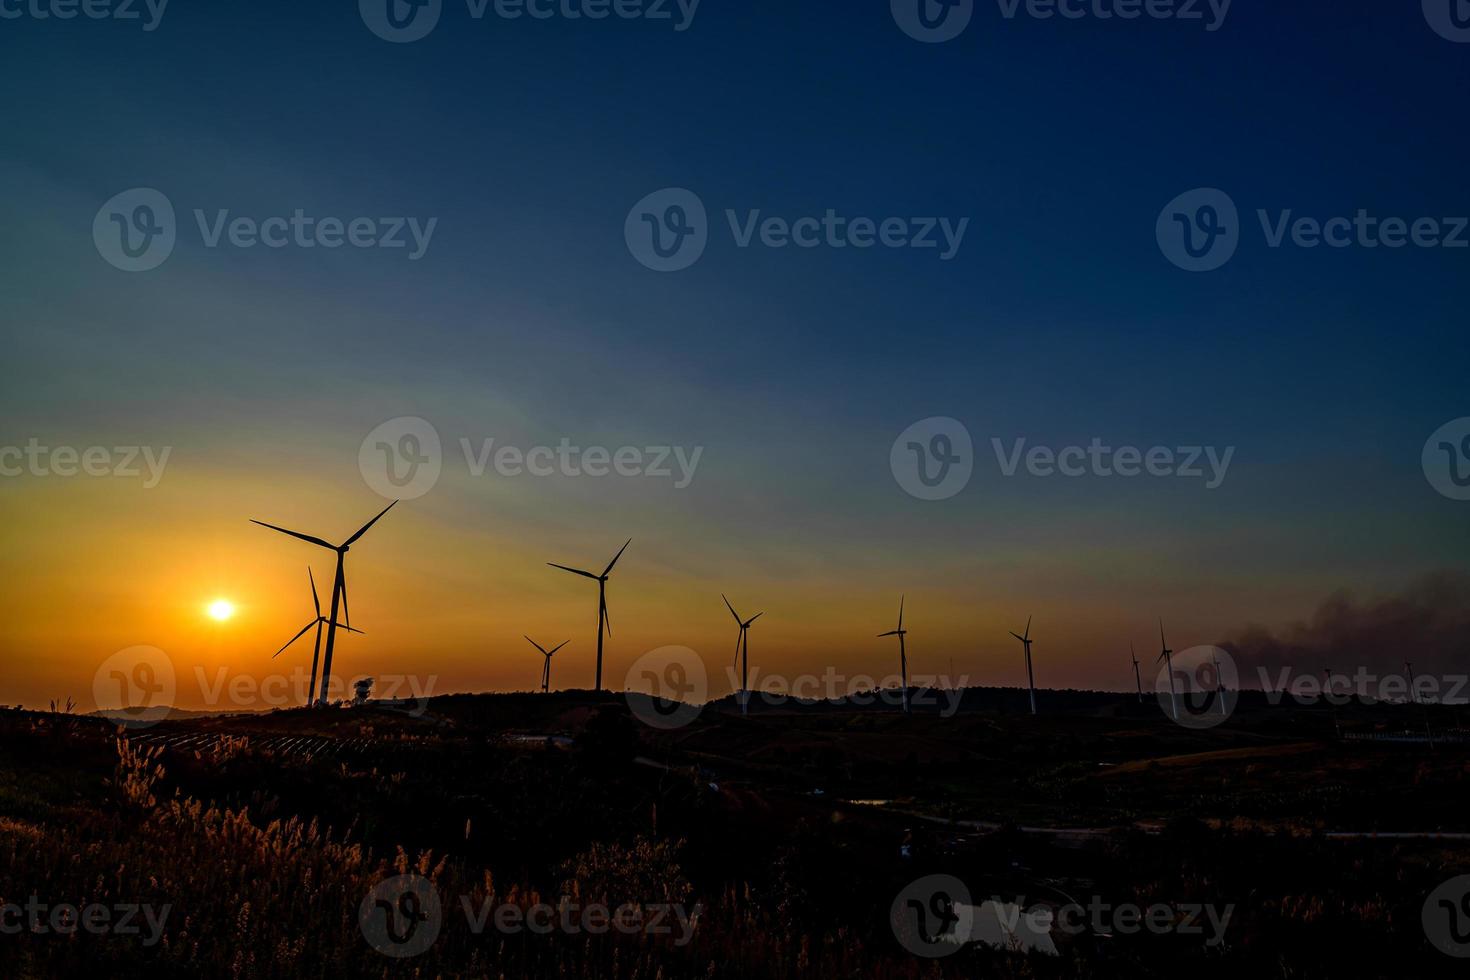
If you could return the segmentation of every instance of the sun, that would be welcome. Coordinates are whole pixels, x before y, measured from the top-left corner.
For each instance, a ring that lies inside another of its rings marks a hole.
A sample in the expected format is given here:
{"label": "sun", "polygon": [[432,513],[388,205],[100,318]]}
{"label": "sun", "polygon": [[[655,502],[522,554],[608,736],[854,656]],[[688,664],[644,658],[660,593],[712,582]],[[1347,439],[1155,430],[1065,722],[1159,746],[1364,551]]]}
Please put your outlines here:
{"label": "sun", "polygon": [[222,598],[214,600],[208,604],[205,611],[208,616],[216,621],[223,622],[230,619],[235,615],[236,607],[232,602]]}

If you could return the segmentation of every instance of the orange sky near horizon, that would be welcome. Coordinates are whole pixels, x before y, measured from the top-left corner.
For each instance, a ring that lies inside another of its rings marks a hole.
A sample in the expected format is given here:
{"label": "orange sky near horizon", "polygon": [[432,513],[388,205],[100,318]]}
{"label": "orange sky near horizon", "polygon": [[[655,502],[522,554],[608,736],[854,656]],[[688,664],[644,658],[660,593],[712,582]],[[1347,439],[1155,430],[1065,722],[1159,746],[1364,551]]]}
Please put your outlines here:
{"label": "orange sky near horizon", "polygon": [[[751,631],[753,677],[819,675],[831,665],[843,677],[886,677],[897,672],[896,644],[875,635],[893,627],[900,593],[905,593],[911,677],[954,673],[973,684],[1019,686],[1026,680],[1019,645],[1006,634],[1032,615],[1038,687],[1131,687],[1127,644],[1133,638],[1146,665],[1156,645],[1154,615],[1165,612],[1174,649],[1216,641],[1242,621],[1227,609],[1274,594],[1278,616],[1305,616],[1322,592],[1260,581],[1251,596],[1217,602],[1238,585],[1202,577],[1191,584],[1149,569],[1144,555],[1088,549],[1025,556],[993,547],[984,551],[930,544],[906,556],[891,537],[834,542],[821,527],[744,531],[700,522],[698,508],[627,507],[604,528],[586,526],[599,509],[580,501],[581,524],[551,524],[524,516],[558,503],[511,488],[451,484],[425,497],[400,503],[352,549],[346,562],[354,624],[364,636],[339,635],[336,676],[406,677],[427,693],[534,689],[542,664],[523,633],[549,646],[570,640],[553,662],[553,688],[593,686],[597,585],[547,566],[547,560],[599,571],[629,535],[634,539],[608,585],[612,634],[606,646],[605,688],[623,690],[630,664],[648,650],[676,643],[696,650],[709,668],[709,697],[727,694],[736,628],[719,597],[725,592],[744,616],[766,613]],[[340,541],[386,505],[360,483],[307,479],[278,483],[179,466],[152,490],[111,480],[55,480],[6,485],[0,501],[27,518],[12,529],[3,559],[10,664],[0,702],[39,705],[72,697],[90,711],[97,667],[116,651],[141,644],[163,649],[175,666],[179,708],[219,708],[221,683],[273,681],[303,695],[311,655],[310,633],[275,661],[270,655],[313,617],[306,567],[313,567],[325,609],[333,570],[333,554],[249,523],[251,517]],[[219,623],[205,614],[208,603],[220,597],[236,605],[234,617]],[[254,694],[240,708],[276,707]],[[1125,609],[1116,597],[1131,590],[1140,598]]]}

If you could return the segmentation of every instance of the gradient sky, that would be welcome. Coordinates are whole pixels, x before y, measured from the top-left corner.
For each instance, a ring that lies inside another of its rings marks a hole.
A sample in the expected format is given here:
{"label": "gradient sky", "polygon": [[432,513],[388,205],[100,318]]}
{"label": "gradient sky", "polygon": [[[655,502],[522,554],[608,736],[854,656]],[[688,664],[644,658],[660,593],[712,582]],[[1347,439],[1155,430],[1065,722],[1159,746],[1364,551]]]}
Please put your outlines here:
{"label": "gradient sky", "polygon": [[[473,21],[451,0],[435,33],[416,44],[389,45],[366,30],[354,4],[172,2],[155,32],[112,21],[0,20],[7,132],[0,158],[6,368],[0,394],[0,445],[173,446],[164,480],[0,477],[3,703],[90,696],[94,669],[114,651],[140,643],[164,648],[180,668],[180,704],[201,706],[193,669],[257,676],[304,660],[268,656],[310,617],[306,564],[327,581],[330,556],[247,524],[253,517],[340,539],[385,505],[358,473],[358,446],[372,428],[399,415],[431,419],[446,444],[445,474],[430,494],[397,507],[350,555],[354,623],[369,632],[340,648],[338,672],[435,675],[436,690],[530,689],[541,665],[521,635],[570,644],[556,659],[554,683],[590,687],[596,589],[543,563],[601,567],[627,536],[635,539],[612,582],[608,686],[646,649],[685,643],[723,672],[735,634],[718,594],[766,615],[752,632],[752,660],[766,672],[891,673],[897,654],[880,639],[905,592],[914,672],[956,671],[981,684],[1023,684],[1024,662],[1006,633],[1034,614],[1039,685],[1128,687],[1128,640],[1152,650],[1155,616],[1167,618],[1174,648],[1219,640],[1236,626],[1304,618],[1332,590],[1393,591],[1426,571],[1466,567],[1470,510],[1429,487],[1419,452],[1437,426],[1469,413],[1466,250],[1267,249],[1253,212],[1433,217],[1470,214],[1464,117],[1470,50],[1430,31],[1416,3],[1235,3],[1221,31],[1173,21],[1008,21],[988,2],[956,41],[921,45],[898,31],[886,2],[759,4],[704,0],[689,31],[643,21]],[[1187,480],[1001,477],[988,450],[991,437],[1060,446],[1098,436],[1111,444],[1236,446],[1227,481],[1213,492]],[[801,215],[969,217],[963,249],[948,263],[929,251],[735,248],[723,209]],[[255,215],[438,217],[429,253],[202,248],[191,209]],[[704,446],[695,481],[469,476],[458,439],[503,443]],[[1153,236],[1158,211],[1176,194],[1205,185],[1231,193],[1249,229],[1233,262],[1194,276],[1166,262]],[[678,274],[645,270],[623,244],[624,217],[640,197],[670,185],[698,192],[717,226],[703,260]],[[166,192],[186,226],[171,259],[153,273],[118,272],[93,247],[92,218],[112,195],[140,185]],[[962,419],[978,443],[976,478],[953,500],[921,503],[898,488],[887,459],[904,427],[933,414]],[[242,607],[224,626],[200,612],[217,595]]]}

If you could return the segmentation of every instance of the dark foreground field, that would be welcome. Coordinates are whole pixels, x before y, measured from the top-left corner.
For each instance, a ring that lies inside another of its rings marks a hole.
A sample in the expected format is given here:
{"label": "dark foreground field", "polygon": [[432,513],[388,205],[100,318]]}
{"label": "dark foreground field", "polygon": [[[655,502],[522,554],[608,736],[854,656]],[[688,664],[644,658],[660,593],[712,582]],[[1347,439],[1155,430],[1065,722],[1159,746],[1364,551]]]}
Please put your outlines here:
{"label": "dark foreground field", "polygon": [[[1014,698],[978,691],[954,717],[823,706],[756,710],[744,719],[727,703],[711,705],[689,726],[663,733],[639,723],[621,698],[588,694],[435,697],[418,717],[381,706],[181,720],[126,730],[99,718],[0,710],[0,976],[33,977],[718,977],[1130,977],[1395,978],[1463,975],[1465,963],[1432,950],[1420,918],[1427,896],[1442,882],[1470,871],[1470,841],[1431,836],[1470,832],[1470,749],[1444,738],[1459,721],[1444,708],[1430,722],[1442,735],[1435,746],[1338,739],[1335,731],[1393,733],[1423,717],[1400,706],[1306,711],[1247,703],[1222,727],[1190,732],[1127,698],[1076,695],[1037,720],[1017,712]],[[1050,930],[1040,950],[1005,950],[975,942],[939,959],[917,956],[892,906],[911,883],[939,873],[961,881],[975,906],[989,900],[1019,909],[1088,908],[1085,926]],[[1155,915],[1148,929],[1128,917],[1133,907]],[[118,926],[133,905],[132,932]]]}

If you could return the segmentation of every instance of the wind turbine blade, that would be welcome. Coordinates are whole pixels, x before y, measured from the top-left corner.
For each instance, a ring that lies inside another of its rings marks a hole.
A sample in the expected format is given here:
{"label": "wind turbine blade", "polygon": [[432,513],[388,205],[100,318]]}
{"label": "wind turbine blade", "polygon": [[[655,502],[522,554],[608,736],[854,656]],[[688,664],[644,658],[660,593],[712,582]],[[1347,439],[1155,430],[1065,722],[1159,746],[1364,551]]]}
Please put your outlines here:
{"label": "wind turbine blade", "polygon": [[553,655],[563,647],[567,645],[571,641],[562,641],[564,642],[551,649],[547,654],[548,658]]}
{"label": "wind turbine blade", "polygon": [[528,636],[523,635],[529,643],[544,655],[547,655],[547,651]]}
{"label": "wind turbine blade", "polygon": [[623,553],[631,542],[631,537],[614,557],[605,570],[602,577],[608,576]]}
{"label": "wind turbine blade", "polygon": [[314,626],[315,626],[317,621],[315,620],[309,623],[279,650],[273,655],[272,659],[276,658],[294,643],[298,639]]}
{"label": "wind turbine blade", "polygon": [[337,623],[338,627],[352,633],[356,633],[361,635],[365,635],[364,631],[350,627],[342,623]]}
{"label": "wind turbine blade", "polygon": [[896,630],[883,633],[881,633],[876,636],[881,637],[885,637],[899,635],[900,631]]}
{"label": "wind turbine blade", "polygon": [[1010,631],[1010,635],[1011,635],[1019,641],[1024,643],[1026,638],[1020,635],[1016,634],[1012,631]]}
{"label": "wind turbine blade", "polygon": [[252,519],[251,522],[259,525],[331,550],[335,551],[336,547],[322,539],[256,520]]}
{"label": "wind turbine blade", "polygon": [[1028,615],[1028,620],[1024,631],[1022,640],[1029,639],[1029,629],[1032,621],[1032,617]]}
{"label": "wind turbine blade", "polygon": [[549,566],[577,574],[597,581],[599,577],[589,572],[554,563],[547,563]]}
{"label": "wind turbine blade", "polygon": [[744,627],[748,629],[750,625],[765,614],[762,612],[757,614],[749,620],[744,623]]}
{"label": "wind turbine blade", "polygon": [[904,601],[905,597],[901,595],[900,610],[898,620],[898,629],[902,629],[903,623],[903,619]]}
{"label": "wind turbine blade", "polygon": [[1166,648],[1167,644],[1164,637],[1164,629],[1161,617],[1159,621],[1160,626],[1161,648]]}
{"label": "wind turbine blade", "polygon": [[348,596],[346,582],[344,573],[340,579],[341,596],[345,623],[350,624],[350,611],[348,607]]}
{"label": "wind turbine blade", "polygon": [[605,596],[600,597],[600,610],[606,632],[609,637],[611,636],[610,617],[608,613],[607,605],[605,600]]}
{"label": "wind turbine blade", "polygon": [[308,571],[316,615],[319,619],[322,614],[318,594],[314,584],[314,577],[309,566]]}
{"label": "wind turbine blade", "polygon": [[727,598],[726,598],[722,592],[721,596],[730,612],[737,623],[741,622],[740,618]]}
{"label": "wind turbine blade", "polygon": [[363,526],[345,542],[342,547],[348,547],[359,539],[383,516],[399,501],[396,500],[391,503],[381,512]]}

